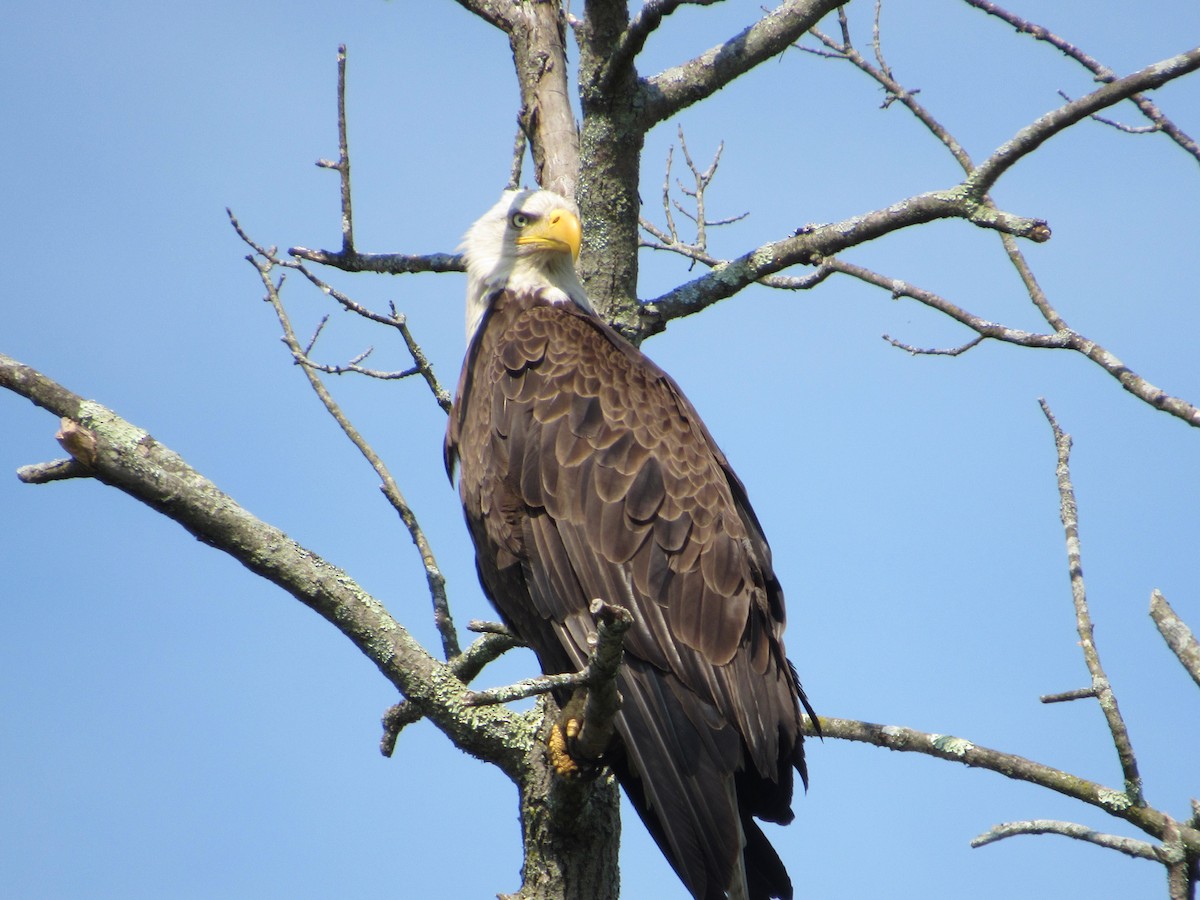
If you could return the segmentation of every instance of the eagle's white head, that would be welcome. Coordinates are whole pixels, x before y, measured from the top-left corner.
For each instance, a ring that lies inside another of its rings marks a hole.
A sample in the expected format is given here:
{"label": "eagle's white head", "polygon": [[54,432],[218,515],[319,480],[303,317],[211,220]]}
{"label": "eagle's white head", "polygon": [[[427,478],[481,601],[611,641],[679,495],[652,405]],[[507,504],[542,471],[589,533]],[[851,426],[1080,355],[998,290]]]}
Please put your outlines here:
{"label": "eagle's white head", "polygon": [[574,202],[552,192],[543,190],[510,190],[466,232],[460,248],[464,253],[468,277],[466,312],[467,340],[471,340],[485,313],[488,295],[499,289],[528,290],[541,289],[552,302],[574,302],[584,309],[593,310],[573,266],[581,245],[581,224]]}

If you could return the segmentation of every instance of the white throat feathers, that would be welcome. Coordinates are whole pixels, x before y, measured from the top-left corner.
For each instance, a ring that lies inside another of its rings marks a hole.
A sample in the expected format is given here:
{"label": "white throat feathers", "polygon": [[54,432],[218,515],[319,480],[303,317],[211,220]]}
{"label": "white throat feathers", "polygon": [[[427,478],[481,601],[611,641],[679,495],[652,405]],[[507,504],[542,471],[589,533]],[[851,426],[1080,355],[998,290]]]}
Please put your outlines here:
{"label": "white throat feathers", "polygon": [[541,190],[505,191],[494,206],[469,228],[460,247],[465,257],[468,279],[466,302],[466,329],[468,343],[472,339],[486,311],[488,297],[495,291],[505,288],[517,291],[541,290],[551,302],[563,303],[572,302],[589,311],[593,311],[574,267],[580,244],[580,226],[577,208],[573,202],[553,192]]}

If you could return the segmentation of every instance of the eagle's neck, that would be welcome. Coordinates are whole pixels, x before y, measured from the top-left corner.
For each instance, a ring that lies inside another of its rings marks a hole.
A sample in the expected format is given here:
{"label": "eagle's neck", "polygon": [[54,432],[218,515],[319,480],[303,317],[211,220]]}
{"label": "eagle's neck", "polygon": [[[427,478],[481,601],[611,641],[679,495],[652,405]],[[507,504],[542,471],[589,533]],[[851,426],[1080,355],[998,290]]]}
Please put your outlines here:
{"label": "eagle's neck", "polygon": [[503,260],[491,265],[468,257],[468,279],[466,313],[466,336],[469,344],[482,322],[491,297],[500,289],[521,293],[538,293],[546,301],[552,303],[573,303],[590,312],[594,312],[569,256],[565,254],[540,253]]}

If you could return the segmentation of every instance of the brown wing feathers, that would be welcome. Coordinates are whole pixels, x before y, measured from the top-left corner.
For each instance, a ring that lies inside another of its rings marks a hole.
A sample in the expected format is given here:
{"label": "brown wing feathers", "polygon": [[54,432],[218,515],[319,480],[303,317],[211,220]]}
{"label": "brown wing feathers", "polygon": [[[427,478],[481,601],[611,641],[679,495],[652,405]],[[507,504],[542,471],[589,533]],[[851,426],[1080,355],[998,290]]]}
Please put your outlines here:
{"label": "brown wing feathers", "polygon": [[762,534],[737,481],[689,403],[665,374],[591,315],[570,305],[549,305],[535,293],[497,293],[470,349],[447,439],[447,458],[461,457],[460,491],[479,554],[480,579],[499,610],[534,649],[547,672],[575,669],[587,658],[588,602],[596,596],[629,607],[635,615],[621,675],[624,706],[616,724],[623,746],[614,750],[613,762],[632,799],[681,877],[697,898],[722,898],[740,868],[744,841],[750,897],[791,896],[791,886],[778,858],[751,818],[790,819],[791,768],[803,770],[798,689],[780,643],[782,600]]}

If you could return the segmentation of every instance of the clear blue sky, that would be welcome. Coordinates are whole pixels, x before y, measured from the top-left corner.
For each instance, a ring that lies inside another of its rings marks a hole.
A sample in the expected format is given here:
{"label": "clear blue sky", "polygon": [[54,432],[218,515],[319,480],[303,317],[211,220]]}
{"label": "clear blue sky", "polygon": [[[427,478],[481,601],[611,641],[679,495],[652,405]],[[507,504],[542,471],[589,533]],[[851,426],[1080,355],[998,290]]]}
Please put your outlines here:
{"label": "clear blue sky", "polygon": [[[452,3],[11,4],[0,39],[5,176],[0,192],[0,348],[146,428],[248,508],[355,576],[431,647],[434,640],[421,568],[408,537],[277,341],[279,331],[223,207],[264,244],[337,246],[337,178],[312,162],[335,154],[335,46],[348,44],[357,237],[362,251],[449,252],[506,181],[517,106],[506,40]],[[1200,537],[1200,434],[1132,399],[1094,365],[1066,355],[986,344],[958,359],[909,357],[879,338],[948,347],[968,337],[932,312],[842,280],[801,295],[753,290],[651,340],[645,349],[680,381],[743,477],[770,539],[790,604],[789,650],[820,713],[952,733],[1117,787],[1121,776],[1096,704],[1039,705],[1038,695],[1084,686],[1059,523],[1051,435],[1035,400],[1044,395],[1075,439],[1074,472],[1097,639],[1138,750],[1149,801],[1181,818],[1197,793],[1200,696],[1157,636],[1145,610],[1155,586],[1200,630],[1196,550]],[[395,692],[344,638],[305,608],[134,501],[96,483],[20,486],[12,470],[59,455],[54,420],[22,399],[0,395],[0,811],[0,894],[13,897],[487,897],[519,886],[515,791],[499,773],[462,755],[426,723],[404,732],[393,760],[378,755],[379,719]],[[811,788],[790,828],[771,834],[804,897],[1164,897],[1159,868],[1056,837],[1021,838],[973,851],[967,841],[998,821],[1054,817],[1135,835],[1098,812],[1035,788],[921,757],[831,741],[810,745]],[[1196,256],[1197,164],[1162,136],[1130,136],[1090,123],[1054,140],[1004,178],[994,196],[1007,210],[1049,220],[1055,237],[1027,253],[1065,319],[1164,389],[1200,403]],[[951,157],[850,67],[792,51],[649,135],[641,194],[656,219],[663,160],[680,124],[698,162],[726,143],[709,214],[751,216],[712,237],[714,253],[731,256],[811,222],[838,220],[959,179]],[[884,8],[888,61],[978,160],[1038,115],[1093,87],[1082,69],[983,15],[950,1]],[[399,477],[446,571],[458,621],[487,616],[453,491],[439,469],[442,416],[420,384],[341,381],[332,388]],[[1023,328],[1040,325],[992,234],[942,222],[846,256],[945,295],[979,314]],[[1154,4],[1030,3],[1035,16],[1121,73],[1189,48],[1200,36],[1200,8],[1189,0]],[[404,310],[446,384],[453,384],[462,357],[462,276],[330,277],[362,302]],[[683,10],[649,43],[643,73],[680,61],[740,30],[757,4]],[[632,815],[624,836],[624,897],[681,899],[684,892]],[[319,349],[337,363],[374,344],[381,368],[406,365],[394,340],[336,315]],[[1184,129],[1200,135],[1200,80],[1156,95]],[[650,298],[690,276],[681,262],[647,254],[639,293]],[[284,293],[303,333],[330,307],[294,279]],[[515,653],[483,678],[499,684],[530,674],[533,658]],[[869,3],[854,11],[861,46],[869,49]]]}

